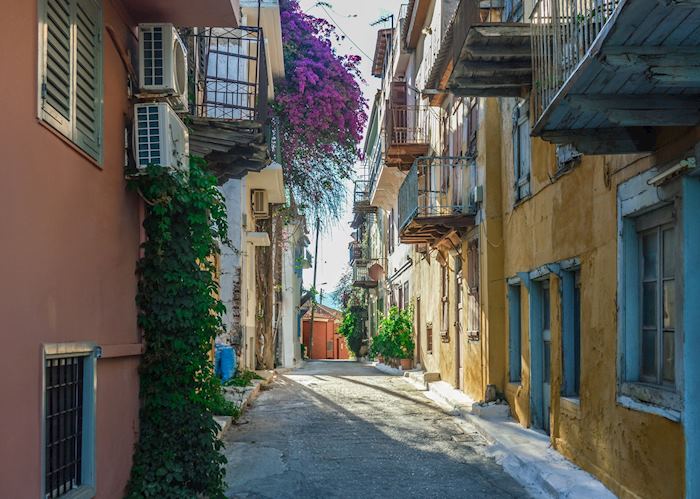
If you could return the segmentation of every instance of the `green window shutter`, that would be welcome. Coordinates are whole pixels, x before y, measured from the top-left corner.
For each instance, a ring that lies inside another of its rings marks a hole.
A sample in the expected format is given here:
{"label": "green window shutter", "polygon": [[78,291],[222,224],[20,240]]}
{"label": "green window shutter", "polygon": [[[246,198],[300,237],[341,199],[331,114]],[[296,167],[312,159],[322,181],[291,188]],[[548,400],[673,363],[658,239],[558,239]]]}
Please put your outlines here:
{"label": "green window shutter", "polygon": [[45,4],[44,18],[45,24],[43,54],[43,72],[41,84],[41,103],[42,117],[65,134],[70,134],[72,85],[71,78],[71,19],[72,15],[71,0],[46,0]]}
{"label": "green window shutter", "polygon": [[100,11],[94,0],[75,0],[75,93],[75,112],[73,141],[92,156],[99,159],[100,153],[101,118],[101,32]]}

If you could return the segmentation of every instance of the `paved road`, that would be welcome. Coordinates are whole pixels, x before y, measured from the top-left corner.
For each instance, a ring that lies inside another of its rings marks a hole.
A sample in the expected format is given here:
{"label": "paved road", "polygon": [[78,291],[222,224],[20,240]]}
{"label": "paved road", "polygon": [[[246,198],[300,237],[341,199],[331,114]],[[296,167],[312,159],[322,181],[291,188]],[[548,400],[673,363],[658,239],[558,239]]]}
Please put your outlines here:
{"label": "paved road", "polygon": [[486,444],[475,431],[446,414],[420,392],[398,377],[387,376],[370,366],[353,362],[308,362],[305,367],[279,377],[255,402],[240,424],[229,429],[224,437],[229,464],[227,468],[228,496],[238,498],[494,498],[528,497],[525,491],[492,460],[482,455],[478,448]]}

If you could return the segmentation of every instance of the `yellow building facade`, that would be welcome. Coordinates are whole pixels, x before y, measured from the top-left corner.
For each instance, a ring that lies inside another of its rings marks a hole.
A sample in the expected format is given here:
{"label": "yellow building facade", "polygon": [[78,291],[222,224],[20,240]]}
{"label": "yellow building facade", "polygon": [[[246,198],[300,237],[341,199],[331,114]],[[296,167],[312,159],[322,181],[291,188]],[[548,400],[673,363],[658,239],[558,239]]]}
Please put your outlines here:
{"label": "yellow building facade", "polygon": [[[698,107],[694,79],[676,54],[685,51],[681,34],[698,29],[690,11],[671,6],[658,7],[658,24],[645,21],[631,54],[620,58],[622,39],[638,13],[653,8],[644,0],[609,6],[615,15],[589,27],[596,54],[587,39],[567,36],[581,28],[565,24],[577,17],[545,17],[547,6],[568,9],[561,1],[511,2],[485,7],[484,2],[414,1],[399,13],[394,39],[380,32],[374,66],[384,83],[373,108],[373,149],[379,147],[382,160],[367,179],[370,202],[378,207],[379,233],[387,242],[372,306],[379,314],[397,301],[394,294],[402,287],[399,304],[413,307],[416,365],[477,401],[506,400],[513,419],[532,431],[547,434],[554,449],[597,478],[619,497],[668,498],[697,497],[699,409],[693,395],[700,379],[693,352],[700,352],[696,331],[699,317],[692,304],[700,298],[693,270],[700,262],[700,178],[695,167],[700,149],[700,118],[680,109]],[[641,66],[671,60],[684,81],[649,77],[656,70]],[[664,35],[677,38],[672,48],[643,48]],[[566,42],[561,57],[548,52],[554,32]],[[683,17],[675,32],[666,22]],[[563,78],[546,79],[556,69]],[[401,277],[390,277],[400,267]]]}

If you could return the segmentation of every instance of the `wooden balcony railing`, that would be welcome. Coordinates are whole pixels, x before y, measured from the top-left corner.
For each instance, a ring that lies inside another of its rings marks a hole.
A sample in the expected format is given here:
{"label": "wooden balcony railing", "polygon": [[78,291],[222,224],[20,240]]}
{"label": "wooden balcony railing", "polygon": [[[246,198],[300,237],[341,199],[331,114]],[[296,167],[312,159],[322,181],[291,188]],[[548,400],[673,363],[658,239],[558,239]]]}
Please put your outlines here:
{"label": "wooden balcony railing", "polygon": [[423,157],[416,160],[404,181],[399,191],[398,206],[399,226],[402,237],[409,243],[413,237],[423,238],[419,235],[426,227],[431,234],[439,234],[445,228],[466,226],[470,223],[465,218],[473,217],[475,206],[470,199],[470,191],[474,183],[472,178],[475,174],[474,158],[470,157],[442,157]]}
{"label": "wooden balcony railing", "polygon": [[393,105],[388,107],[386,118],[386,130],[387,144],[389,147],[406,145],[427,144],[430,142],[430,108],[426,106]]}
{"label": "wooden balcony railing", "polygon": [[379,260],[375,259],[356,259],[353,263],[352,269],[353,273],[353,286],[364,288],[372,288],[377,286],[378,282],[371,274],[370,270],[372,266],[379,263]]}
{"label": "wooden balcony railing", "polygon": [[620,0],[538,0],[531,15],[533,80],[535,99],[535,111],[538,119],[548,106],[588,52],[620,3]]}

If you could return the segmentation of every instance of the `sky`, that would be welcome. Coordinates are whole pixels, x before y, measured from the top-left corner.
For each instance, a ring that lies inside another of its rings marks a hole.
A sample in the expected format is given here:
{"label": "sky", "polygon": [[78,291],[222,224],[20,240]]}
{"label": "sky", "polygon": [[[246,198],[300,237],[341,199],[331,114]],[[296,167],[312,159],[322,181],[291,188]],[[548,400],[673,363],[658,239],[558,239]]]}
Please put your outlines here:
{"label": "sky", "polygon": [[[377,30],[386,27],[390,27],[390,22],[374,26],[370,25],[388,14],[397,14],[401,4],[400,0],[335,0],[319,2],[315,0],[300,0],[301,8],[307,13],[326,20],[337,27],[338,34],[346,37],[334,45],[338,54],[353,54],[362,56],[360,68],[367,83],[360,83],[365,97],[370,104],[381,83],[380,79],[371,76],[371,59],[374,52]],[[341,219],[320,235],[318,255],[317,289],[323,292],[323,303],[329,306],[338,308],[339,304],[333,302],[331,294],[335,288],[342,273],[348,266],[348,244],[351,239],[350,222],[352,218],[352,183],[348,182],[346,194],[345,210]],[[313,283],[313,268],[304,270],[304,286],[309,289]],[[311,243],[309,250],[313,255],[315,239],[315,227],[309,222],[309,236]]]}

